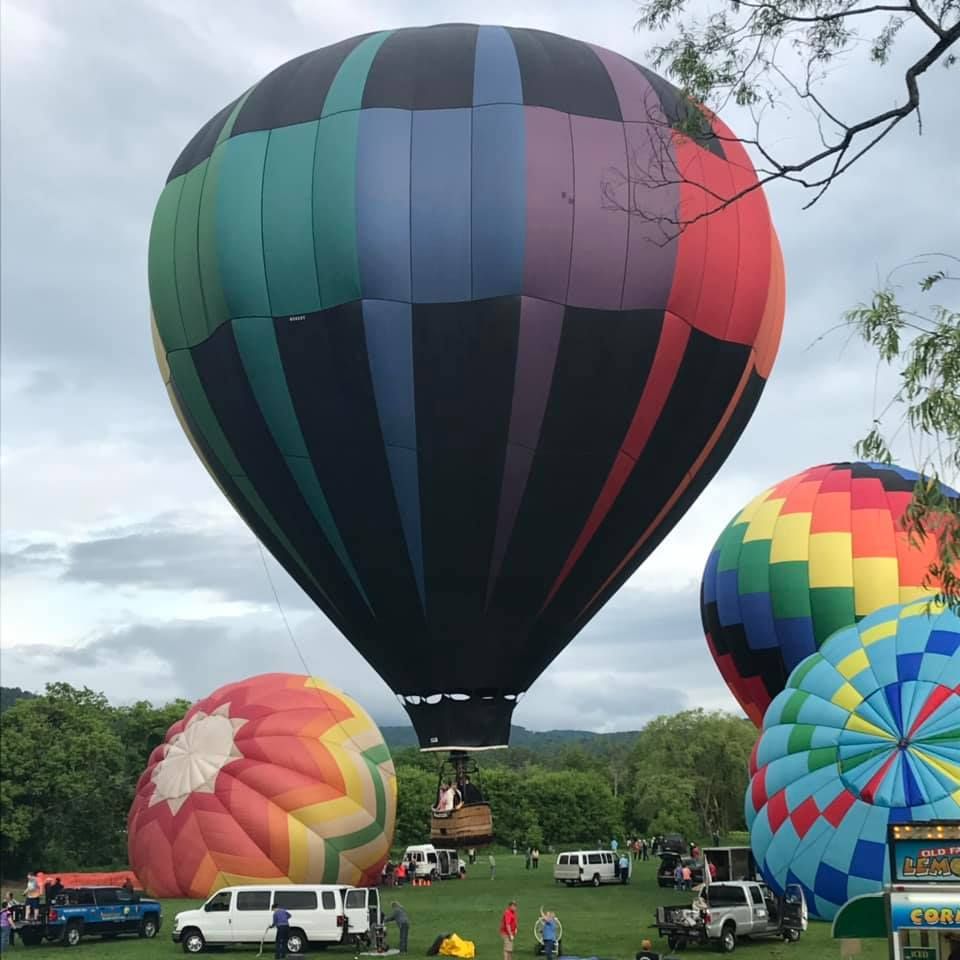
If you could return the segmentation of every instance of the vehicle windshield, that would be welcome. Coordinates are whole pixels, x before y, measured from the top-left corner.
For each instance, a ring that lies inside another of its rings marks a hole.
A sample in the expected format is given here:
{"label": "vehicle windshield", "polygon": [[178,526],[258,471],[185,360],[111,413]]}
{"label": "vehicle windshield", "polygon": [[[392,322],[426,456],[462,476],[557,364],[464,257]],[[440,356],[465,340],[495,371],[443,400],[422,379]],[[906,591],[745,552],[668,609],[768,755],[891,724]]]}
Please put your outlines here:
{"label": "vehicle windshield", "polygon": [[220,891],[208,900],[204,908],[207,912],[213,912],[228,911],[230,906],[231,898],[231,893],[226,891]]}

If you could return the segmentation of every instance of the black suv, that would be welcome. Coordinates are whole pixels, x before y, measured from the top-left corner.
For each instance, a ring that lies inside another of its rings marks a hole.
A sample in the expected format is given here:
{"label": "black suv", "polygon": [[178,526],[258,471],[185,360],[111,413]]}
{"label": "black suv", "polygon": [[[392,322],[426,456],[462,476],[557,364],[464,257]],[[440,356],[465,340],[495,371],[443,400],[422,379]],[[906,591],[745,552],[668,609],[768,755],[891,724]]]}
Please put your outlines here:
{"label": "black suv", "polygon": [[657,882],[660,887],[675,887],[675,870],[678,864],[682,867],[689,866],[692,874],[691,884],[696,885],[703,882],[703,863],[687,856],[672,852],[661,853],[661,861],[657,871]]}

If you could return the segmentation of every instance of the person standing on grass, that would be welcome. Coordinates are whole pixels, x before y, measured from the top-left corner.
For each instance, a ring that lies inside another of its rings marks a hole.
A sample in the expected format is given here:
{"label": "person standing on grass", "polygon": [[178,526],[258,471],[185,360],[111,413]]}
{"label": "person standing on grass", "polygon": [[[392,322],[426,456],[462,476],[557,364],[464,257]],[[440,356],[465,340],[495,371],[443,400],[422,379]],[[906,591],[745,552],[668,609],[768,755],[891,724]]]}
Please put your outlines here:
{"label": "person standing on grass", "polygon": [[488,861],[490,873],[490,879],[494,879],[496,871],[496,862],[494,854],[491,852],[488,857]]}
{"label": "person standing on grass", "polygon": [[543,924],[542,929],[543,944],[546,960],[553,960],[555,950],[557,941],[558,927],[556,915],[553,911],[544,911],[541,905],[540,914],[540,918]]}
{"label": "person standing on grass", "polygon": [[409,922],[408,915],[403,907],[396,901],[391,902],[392,913],[383,920],[384,924],[391,922],[396,922],[398,927],[399,937],[399,954],[406,954],[408,946]]}
{"label": "person standing on grass", "polygon": [[12,923],[11,908],[5,903],[0,910],[0,953],[4,953],[10,948]]}
{"label": "person standing on grass", "polygon": [[540,856],[540,852],[538,847],[534,846],[531,852],[531,861],[533,869],[538,869]]}
{"label": "person standing on grass", "polygon": [[503,944],[503,960],[513,960],[514,943],[518,928],[517,905],[515,900],[511,900],[504,911],[500,922],[500,933]]}
{"label": "person standing on grass", "polygon": [[276,902],[273,905],[273,912],[272,921],[270,926],[276,929],[275,952],[275,956],[276,960],[280,960],[287,957],[287,943],[289,934],[291,914]]}

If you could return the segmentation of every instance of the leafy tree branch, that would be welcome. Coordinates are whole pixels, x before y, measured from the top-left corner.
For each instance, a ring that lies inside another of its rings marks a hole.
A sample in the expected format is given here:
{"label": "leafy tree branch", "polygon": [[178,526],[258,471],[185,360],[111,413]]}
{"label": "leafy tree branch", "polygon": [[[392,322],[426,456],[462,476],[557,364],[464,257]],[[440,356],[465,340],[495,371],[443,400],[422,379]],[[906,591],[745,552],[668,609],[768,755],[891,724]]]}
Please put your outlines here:
{"label": "leafy tree branch", "polygon": [[[960,311],[940,304],[920,304],[915,309],[903,303],[903,288],[892,275],[867,303],[862,303],[847,312],[846,321],[865,342],[876,350],[880,363],[899,365],[899,386],[876,415],[870,430],[856,445],[857,454],[867,460],[893,463],[890,446],[901,430],[908,429],[915,446],[914,459],[924,477],[917,484],[904,520],[904,526],[913,543],[933,538],[937,545],[937,558],[927,571],[925,584],[936,591],[939,600],[960,611],[960,501],[945,494],[940,479],[955,482],[960,473]],[[945,291],[959,281],[960,257],[942,254],[919,258],[903,268],[921,269],[922,276],[916,283],[922,297]],[[941,264],[932,270],[930,262]]]}

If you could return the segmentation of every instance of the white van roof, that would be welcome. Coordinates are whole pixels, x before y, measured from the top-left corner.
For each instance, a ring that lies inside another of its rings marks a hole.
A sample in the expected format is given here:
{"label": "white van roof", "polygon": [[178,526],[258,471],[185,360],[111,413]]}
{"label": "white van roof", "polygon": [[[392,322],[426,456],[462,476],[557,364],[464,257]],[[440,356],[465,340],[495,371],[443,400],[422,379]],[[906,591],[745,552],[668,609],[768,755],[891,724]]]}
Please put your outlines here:
{"label": "white van roof", "polygon": [[591,850],[581,850],[561,851],[557,856],[584,855],[601,853],[618,854],[625,851],[606,849],[595,849]]}
{"label": "white van roof", "polygon": [[259,882],[252,882],[240,885],[224,886],[210,895],[213,896],[217,893],[240,891],[269,889],[283,891],[315,891],[319,892],[328,891],[338,891],[354,888],[340,884],[292,884],[266,880]]}

